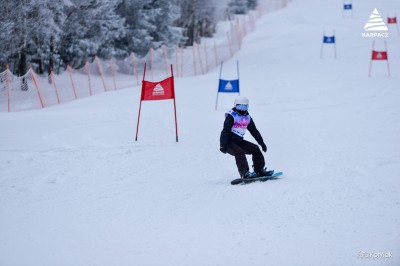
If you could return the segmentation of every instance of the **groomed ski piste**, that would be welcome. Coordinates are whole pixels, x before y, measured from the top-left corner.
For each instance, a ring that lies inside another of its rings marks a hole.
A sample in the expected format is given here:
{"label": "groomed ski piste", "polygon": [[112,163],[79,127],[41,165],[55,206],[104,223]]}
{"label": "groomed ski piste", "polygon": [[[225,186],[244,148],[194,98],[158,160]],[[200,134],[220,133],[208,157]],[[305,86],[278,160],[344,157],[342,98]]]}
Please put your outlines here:
{"label": "groomed ski piste", "polygon": [[[386,62],[374,61],[372,77],[367,77],[373,39],[362,38],[363,28],[375,7],[385,19],[387,11],[400,11],[399,0],[371,1],[354,1],[354,18],[342,18],[342,1],[294,0],[286,8],[266,15],[257,22],[256,30],[247,36],[239,53],[231,60],[224,63],[223,78],[236,78],[236,60],[240,61],[240,83],[242,95],[250,98],[250,112],[268,147],[265,155],[268,168],[285,172],[281,179],[234,186],[229,181],[238,177],[234,158],[219,151],[219,139],[225,112],[232,107],[235,95],[220,95],[218,110],[214,109],[219,73],[219,68],[205,75],[175,79],[179,140],[176,144],[172,100],[143,102],[138,140],[134,142],[141,87],[132,87],[38,110],[0,114],[0,266],[6,266],[213,265],[316,265],[400,265],[400,38],[393,27],[388,27],[392,35],[387,39],[392,77],[386,76]],[[338,58],[334,60],[332,47],[324,47],[324,58],[320,59],[322,32],[335,29]],[[255,141],[247,132],[246,140]]]}

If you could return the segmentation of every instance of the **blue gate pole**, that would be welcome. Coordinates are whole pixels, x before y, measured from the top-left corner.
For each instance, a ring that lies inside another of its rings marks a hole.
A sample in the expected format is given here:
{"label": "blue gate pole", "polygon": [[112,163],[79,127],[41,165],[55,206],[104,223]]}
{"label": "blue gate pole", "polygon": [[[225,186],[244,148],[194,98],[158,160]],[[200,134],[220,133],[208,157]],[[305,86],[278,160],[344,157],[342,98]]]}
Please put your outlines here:
{"label": "blue gate pole", "polygon": [[239,71],[239,62],[237,59],[237,69],[238,83],[238,91],[240,97],[240,86]]}

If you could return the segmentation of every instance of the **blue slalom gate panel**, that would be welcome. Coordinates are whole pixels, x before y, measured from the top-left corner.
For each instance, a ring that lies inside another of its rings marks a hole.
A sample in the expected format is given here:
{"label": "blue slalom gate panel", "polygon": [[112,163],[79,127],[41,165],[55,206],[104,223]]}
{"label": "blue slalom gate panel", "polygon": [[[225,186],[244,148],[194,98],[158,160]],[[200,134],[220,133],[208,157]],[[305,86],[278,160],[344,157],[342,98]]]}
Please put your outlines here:
{"label": "blue slalom gate panel", "polygon": [[352,8],[352,4],[344,4],[344,10],[351,10]]}
{"label": "blue slalom gate panel", "polygon": [[219,81],[219,85],[218,92],[225,93],[239,93],[239,80],[226,80],[220,79]]}
{"label": "blue slalom gate panel", "polygon": [[324,36],[323,39],[323,43],[332,44],[330,43],[335,43],[335,36]]}

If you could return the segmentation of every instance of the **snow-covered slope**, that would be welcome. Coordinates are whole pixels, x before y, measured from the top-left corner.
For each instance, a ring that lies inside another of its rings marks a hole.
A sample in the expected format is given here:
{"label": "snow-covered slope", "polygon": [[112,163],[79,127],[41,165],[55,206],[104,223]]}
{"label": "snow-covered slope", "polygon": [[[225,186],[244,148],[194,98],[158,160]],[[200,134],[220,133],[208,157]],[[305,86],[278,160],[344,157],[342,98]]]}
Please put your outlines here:
{"label": "snow-covered slope", "polygon": [[[384,15],[400,8],[398,0],[373,1],[367,0],[354,2],[354,19],[342,19],[342,1],[294,0],[286,9],[267,15],[258,22],[256,31],[246,38],[241,52],[233,59],[224,64],[224,78],[235,77],[236,59],[240,61],[242,95],[249,97],[251,113],[268,146],[266,155],[267,167],[285,172],[280,180],[231,187],[230,181],[238,176],[233,157],[219,153],[219,138],[225,111],[231,107],[235,95],[221,95],[218,110],[214,110],[219,68],[206,75],[176,80],[179,143],[175,142],[172,101],[143,102],[138,143],[134,141],[140,92],[138,87],[108,93],[40,110],[0,114],[0,266],[145,265],[400,265],[400,105],[400,38],[392,28],[388,44],[392,76],[387,79],[384,62],[375,62],[373,77],[368,78],[368,67],[373,40],[360,37],[364,26],[375,7]],[[323,30],[333,31],[337,34],[338,60],[332,59],[330,46],[325,47],[325,59],[319,58]],[[360,257],[364,252],[390,252],[391,258],[369,259]]]}

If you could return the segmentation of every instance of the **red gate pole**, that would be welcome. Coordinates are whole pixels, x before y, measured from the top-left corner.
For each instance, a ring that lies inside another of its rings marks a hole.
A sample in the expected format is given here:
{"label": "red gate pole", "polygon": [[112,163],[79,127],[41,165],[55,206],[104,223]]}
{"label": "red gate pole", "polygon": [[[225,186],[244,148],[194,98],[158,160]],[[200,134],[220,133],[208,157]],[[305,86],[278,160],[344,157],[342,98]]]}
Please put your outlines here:
{"label": "red gate pole", "polygon": [[389,59],[388,54],[387,43],[385,39],[385,49],[387,56],[387,60],[386,58],[387,63],[388,73],[388,77],[392,76],[391,75],[390,72]]}
{"label": "red gate pole", "polygon": [[175,90],[174,85],[174,81],[173,68],[171,63],[171,67],[172,81],[172,87],[174,90],[174,99],[173,97],[174,103],[174,111],[175,121],[176,137],[176,142],[178,142],[178,131],[177,120],[176,107]]}
{"label": "red gate pole", "polygon": [[[371,77],[372,63],[372,57],[371,55],[369,70],[369,77]],[[372,54],[374,51],[374,47],[375,41],[373,41],[372,50]]]}
{"label": "red gate pole", "polygon": [[146,62],[144,66],[144,71],[142,83],[142,88],[140,102],[138,116],[137,125],[135,141],[137,141],[138,135],[139,126],[140,118],[141,107],[143,95],[143,86],[145,77],[146,69]]}

